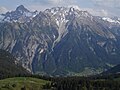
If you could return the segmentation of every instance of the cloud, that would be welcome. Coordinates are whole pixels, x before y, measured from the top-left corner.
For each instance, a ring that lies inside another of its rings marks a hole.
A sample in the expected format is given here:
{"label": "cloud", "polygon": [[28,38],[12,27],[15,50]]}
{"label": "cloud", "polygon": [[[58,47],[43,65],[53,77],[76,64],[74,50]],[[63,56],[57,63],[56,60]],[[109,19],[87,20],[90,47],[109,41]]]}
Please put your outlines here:
{"label": "cloud", "polygon": [[36,5],[31,5],[26,7],[31,11],[35,11],[35,10],[39,11],[43,11],[48,8],[51,8],[48,6],[42,5],[34,4]]}
{"label": "cloud", "polygon": [[100,16],[108,16],[109,15],[107,11],[103,9],[99,12],[103,15]]}
{"label": "cloud", "polygon": [[92,0],[93,3],[98,6],[102,6],[112,8],[116,8],[116,7],[120,8],[120,0]]}
{"label": "cloud", "polygon": [[64,0],[46,0],[51,4],[58,4],[62,2],[64,2]]}
{"label": "cloud", "polygon": [[[110,17],[110,15],[113,16],[120,16],[120,12],[119,14],[120,10],[120,0],[91,0],[94,5],[94,8],[96,8],[96,10],[99,9],[101,10],[102,9],[106,10],[109,15]],[[105,12],[103,11],[102,11],[103,13]]]}
{"label": "cloud", "polygon": [[28,8],[29,9],[33,11],[34,10],[42,11],[48,8],[56,7],[63,6],[68,7],[66,6],[72,5],[76,5],[77,4],[77,0],[30,0],[28,1],[33,3],[29,5],[26,5]]}
{"label": "cloud", "polygon": [[[56,7],[62,6],[66,7],[72,5],[76,5],[80,6],[81,9],[84,9],[88,11],[92,14],[98,16],[98,15],[103,16],[120,16],[120,0],[9,0],[11,1],[7,0],[0,0],[1,5],[3,2],[5,5],[5,7],[6,7],[13,10],[15,8],[17,7],[15,6],[22,4],[26,6],[26,8],[27,6],[29,10],[37,10],[42,11],[46,9],[47,8],[55,7],[58,6]],[[0,13],[2,13],[3,11],[3,13],[7,11],[7,9],[6,8],[2,7],[0,7]]]}
{"label": "cloud", "polygon": [[0,14],[5,13],[9,10],[4,7],[0,7]]}
{"label": "cloud", "polygon": [[[50,8],[54,6],[67,6],[65,7],[70,6],[74,6],[79,5],[80,6],[80,2],[79,4],[77,0],[43,0],[45,1],[41,0],[43,1],[39,0],[34,0],[34,2],[37,2],[27,7],[31,10],[35,10],[42,11],[46,9],[46,8]],[[93,8],[85,8],[81,7],[79,8],[84,11],[84,10],[89,12],[90,13],[95,16],[110,16],[110,12],[109,14],[108,10],[103,9],[105,8],[99,9],[97,8],[99,7]],[[96,0],[91,0],[94,1],[98,1]],[[98,0],[101,1],[103,0]]]}
{"label": "cloud", "polygon": [[[81,0],[31,0],[34,4],[35,5],[31,5],[32,9],[43,10],[47,8],[49,8],[57,6],[65,6],[74,5],[83,6],[79,8],[83,9],[81,8],[87,8],[87,12],[88,11],[92,14],[98,16],[113,16],[118,15],[119,17],[118,12],[120,12],[120,0],[83,0],[85,1]],[[90,7],[88,6],[93,5]]]}
{"label": "cloud", "polygon": [[32,0],[32,1],[40,4],[49,5],[67,5],[74,4],[79,0]]}
{"label": "cloud", "polygon": [[105,9],[98,10],[90,8],[82,8],[82,10],[87,11],[91,14],[95,16],[109,16],[109,15],[108,11],[104,10]]}

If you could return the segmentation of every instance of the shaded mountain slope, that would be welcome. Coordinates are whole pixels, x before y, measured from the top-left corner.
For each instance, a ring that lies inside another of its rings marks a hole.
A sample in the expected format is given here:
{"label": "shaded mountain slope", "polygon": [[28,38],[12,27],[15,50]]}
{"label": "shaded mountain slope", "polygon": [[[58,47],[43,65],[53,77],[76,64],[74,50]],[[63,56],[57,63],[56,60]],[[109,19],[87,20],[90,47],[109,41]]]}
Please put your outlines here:
{"label": "shaded mountain slope", "polygon": [[105,75],[110,74],[119,74],[120,72],[120,64],[118,65],[117,65],[113,67],[112,68],[107,70],[108,71],[106,71],[101,74],[107,74]]}
{"label": "shaded mountain slope", "polygon": [[0,78],[4,78],[14,76],[19,76],[31,74],[27,71],[21,66],[17,64],[15,64],[15,60],[16,60],[10,53],[3,50],[0,50]]}

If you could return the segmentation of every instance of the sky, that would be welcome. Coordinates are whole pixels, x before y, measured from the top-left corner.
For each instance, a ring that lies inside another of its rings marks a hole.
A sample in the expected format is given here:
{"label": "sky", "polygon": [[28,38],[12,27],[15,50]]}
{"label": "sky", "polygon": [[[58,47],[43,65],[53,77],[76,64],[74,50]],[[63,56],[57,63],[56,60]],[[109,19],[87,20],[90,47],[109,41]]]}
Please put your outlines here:
{"label": "sky", "polygon": [[0,14],[2,13],[6,13],[4,12],[15,10],[17,6],[22,5],[23,5],[30,10],[34,11],[35,10],[42,11],[48,8],[62,6],[66,7],[69,6],[80,6],[78,7],[82,10],[86,10],[93,15],[98,16],[107,16],[105,17],[110,16],[108,17],[118,16],[119,18],[120,14],[120,0],[0,0]]}

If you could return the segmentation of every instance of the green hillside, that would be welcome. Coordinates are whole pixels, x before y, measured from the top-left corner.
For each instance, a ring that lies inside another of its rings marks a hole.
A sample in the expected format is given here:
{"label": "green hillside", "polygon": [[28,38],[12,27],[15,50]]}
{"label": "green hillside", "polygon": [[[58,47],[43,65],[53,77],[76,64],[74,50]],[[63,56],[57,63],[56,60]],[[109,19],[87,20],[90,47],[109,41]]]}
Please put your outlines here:
{"label": "green hillside", "polygon": [[48,83],[49,83],[51,82],[47,81],[39,79],[28,77],[14,77],[16,78],[11,78],[0,80],[0,90],[44,90],[41,88],[44,88],[42,87]]}

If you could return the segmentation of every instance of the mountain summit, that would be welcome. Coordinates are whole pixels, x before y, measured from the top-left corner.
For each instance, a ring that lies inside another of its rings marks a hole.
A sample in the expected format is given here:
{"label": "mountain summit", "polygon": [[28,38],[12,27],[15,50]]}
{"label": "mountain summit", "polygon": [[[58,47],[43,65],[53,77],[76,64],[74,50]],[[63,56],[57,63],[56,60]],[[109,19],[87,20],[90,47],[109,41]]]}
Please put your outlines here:
{"label": "mountain summit", "polygon": [[29,10],[28,10],[22,5],[18,6],[16,9],[16,11],[25,12],[29,12]]}
{"label": "mountain summit", "polygon": [[21,5],[17,7],[15,11],[7,12],[6,14],[2,14],[1,17],[2,17],[2,21],[3,21],[12,22],[10,21],[15,22],[21,22],[19,23],[29,22],[32,18],[36,16],[37,12],[31,12],[28,10],[22,5]]}

